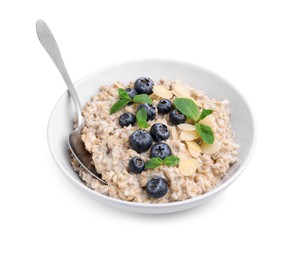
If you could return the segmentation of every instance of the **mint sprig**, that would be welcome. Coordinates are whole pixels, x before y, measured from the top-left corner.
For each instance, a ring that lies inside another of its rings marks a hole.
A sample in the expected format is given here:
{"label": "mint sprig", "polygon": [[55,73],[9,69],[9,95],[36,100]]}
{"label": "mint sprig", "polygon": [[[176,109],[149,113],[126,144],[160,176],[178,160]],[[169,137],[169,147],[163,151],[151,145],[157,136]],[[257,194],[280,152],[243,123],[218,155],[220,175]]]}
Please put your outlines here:
{"label": "mint sprig", "polygon": [[120,110],[130,102],[130,100],[125,98],[123,98],[119,100],[111,107],[110,111],[110,115],[111,114],[118,112]]}
{"label": "mint sprig", "polygon": [[201,124],[196,123],[195,126],[197,131],[200,135],[203,141],[208,144],[212,144],[214,141],[214,135],[212,130],[209,126]]}
{"label": "mint sprig", "polygon": [[120,88],[119,87],[118,92],[120,99],[126,98],[124,99],[130,99],[129,95],[128,94],[125,89]]}
{"label": "mint sprig", "polygon": [[163,161],[161,158],[157,157],[158,158],[153,158],[147,161],[145,165],[145,168],[148,169],[153,169],[158,167],[162,165],[170,166],[174,166],[178,164],[180,160],[179,157],[171,155],[172,156],[167,156]]}
{"label": "mint sprig", "polygon": [[174,104],[177,109],[189,119],[190,119],[196,122],[195,123],[196,130],[199,134],[204,142],[208,144],[212,144],[214,141],[214,134],[212,130],[209,126],[203,124],[197,123],[201,120],[205,118],[209,115],[213,113],[213,110],[209,109],[203,109],[203,110],[200,115],[198,106],[194,103],[194,101],[188,98],[175,98],[174,100]]}
{"label": "mint sprig", "polygon": [[202,120],[209,115],[213,113],[213,110],[209,109],[203,109],[203,110],[200,115],[199,120]]}
{"label": "mint sprig", "polygon": [[167,156],[163,161],[164,165],[170,166],[174,166],[178,164],[180,160],[179,157],[171,155],[172,156]]}
{"label": "mint sprig", "polygon": [[131,102],[140,103],[145,103],[152,104],[153,102],[151,98],[146,94],[140,94],[133,97],[133,99],[130,98],[128,94],[124,89],[120,88],[118,88],[118,94],[120,99],[112,106],[110,110],[110,114],[116,113],[117,112],[127,105],[127,104]]}
{"label": "mint sprig", "polygon": [[136,116],[136,120],[138,125],[141,129],[146,128],[148,127],[147,120],[147,113],[145,109],[143,108],[141,108],[141,109],[137,111]]}
{"label": "mint sprig", "polygon": [[133,102],[140,103],[144,103],[153,104],[153,102],[151,98],[146,94],[141,94],[134,96],[133,101]]}
{"label": "mint sprig", "polygon": [[145,165],[145,168],[148,169],[153,169],[158,167],[163,164],[163,160],[161,158],[157,157],[158,158],[153,158],[147,161]]}
{"label": "mint sprig", "polygon": [[199,110],[197,106],[194,102],[193,100],[186,98],[175,98],[174,100],[174,104],[177,109],[188,118],[193,120],[196,121],[199,119]]}

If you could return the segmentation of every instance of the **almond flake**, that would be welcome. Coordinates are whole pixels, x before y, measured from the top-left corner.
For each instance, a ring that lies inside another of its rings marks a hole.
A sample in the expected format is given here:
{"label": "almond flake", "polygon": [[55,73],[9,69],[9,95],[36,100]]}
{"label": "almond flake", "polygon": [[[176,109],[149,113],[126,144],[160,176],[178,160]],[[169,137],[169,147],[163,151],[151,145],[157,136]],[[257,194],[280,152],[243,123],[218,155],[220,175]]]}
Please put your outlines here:
{"label": "almond flake", "polygon": [[181,159],[184,158],[188,158],[188,156],[183,152],[179,152],[177,156]]}
{"label": "almond flake", "polygon": [[194,125],[188,124],[180,124],[176,126],[181,130],[186,131],[196,131],[196,129]]}
{"label": "almond flake", "polygon": [[171,132],[172,137],[174,141],[177,141],[178,140],[178,136],[177,131],[175,126],[173,126]]}
{"label": "almond flake", "polygon": [[196,160],[192,158],[184,156],[180,158],[179,166],[178,168],[181,174],[185,176],[190,176],[194,174],[199,166]]}
{"label": "almond flake", "polygon": [[175,95],[175,96],[179,98],[184,96],[182,96],[182,95],[177,92],[173,89],[173,90],[170,91]]}
{"label": "almond flake", "polygon": [[188,147],[188,152],[190,153],[191,157],[196,158],[198,158],[201,154],[201,153],[194,150]]}
{"label": "almond flake", "polygon": [[153,87],[153,92],[156,91],[160,93],[167,93],[169,91],[168,88],[163,85],[156,85],[154,86]]}
{"label": "almond flake", "polygon": [[179,84],[180,83],[175,83],[173,86],[174,91],[183,97],[187,98],[191,98],[191,96],[190,89],[189,89],[183,85]]}
{"label": "almond flake", "polygon": [[214,140],[213,144],[207,144],[203,142],[202,142],[200,146],[202,151],[202,153],[206,154],[211,155],[219,151],[220,149],[221,143],[219,141],[215,140]]}
{"label": "almond flake", "polygon": [[203,152],[202,151],[201,148],[198,143],[197,143],[194,141],[186,141],[186,143],[188,147],[188,149],[194,150],[195,151],[199,153]]}
{"label": "almond flake", "polygon": [[208,126],[212,128],[214,124],[214,122],[211,118],[207,116],[208,117],[206,117],[202,120],[199,121],[200,124],[203,124]]}
{"label": "almond flake", "polygon": [[118,81],[114,83],[114,87],[115,86],[118,88],[123,88],[123,84],[120,82]]}
{"label": "almond flake", "polygon": [[183,131],[182,133],[181,131],[180,138],[183,141],[192,141],[198,139],[200,136],[198,132],[196,131]]}
{"label": "almond flake", "polygon": [[165,86],[161,85],[157,85],[153,87],[153,91],[154,93],[155,94],[160,97],[163,98],[167,99],[171,99],[173,95]]}

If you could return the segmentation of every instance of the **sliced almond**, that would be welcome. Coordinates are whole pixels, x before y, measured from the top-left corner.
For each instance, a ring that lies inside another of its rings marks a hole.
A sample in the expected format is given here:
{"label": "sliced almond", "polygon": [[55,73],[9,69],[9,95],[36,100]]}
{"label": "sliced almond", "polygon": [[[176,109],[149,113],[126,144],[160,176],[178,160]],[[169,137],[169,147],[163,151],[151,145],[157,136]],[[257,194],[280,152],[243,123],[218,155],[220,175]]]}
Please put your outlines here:
{"label": "sliced almond", "polygon": [[201,148],[198,143],[197,143],[194,141],[186,141],[186,142],[188,149],[190,149],[199,153],[203,152],[202,151]]}
{"label": "sliced almond", "polygon": [[175,95],[174,96],[178,97],[179,98],[188,98],[192,100],[193,100],[194,103],[199,107],[203,107],[203,104],[202,103],[195,100],[195,99],[188,95],[182,94],[173,89],[172,91],[171,89],[171,93]]}
{"label": "sliced almond", "polygon": [[205,117],[202,121],[201,119],[199,123],[202,124],[206,125],[212,128],[214,124],[214,122],[211,118],[207,116],[208,117]]}
{"label": "sliced almond", "polygon": [[171,99],[173,95],[165,86],[161,85],[157,85],[153,87],[153,91],[154,93],[155,94],[160,97],[163,98],[167,99]]}
{"label": "sliced almond", "polygon": [[196,158],[198,158],[201,154],[201,153],[194,150],[188,147],[188,150],[191,156],[191,157]]}
{"label": "sliced almond", "polygon": [[178,140],[178,136],[177,131],[175,126],[173,126],[171,132],[172,137],[174,141],[177,141]]}
{"label": "sliced almond", "polygon": [[195,131],[196,129],[194,125],[188,124],[180,124],[176,126],[181,130],[186,131]]}
{"label": "sliced almond", "polygon": [[186,87],[178,82],[177,82],[173,85],[173,89],[176,90],[174,91],[183,97],[187,98],[191,98],[191,94],[190,89]]}
{"label": "sliced almond", "polygon": [[179,152],[177,156],[181,159],[184,158],[182,159],[187,158],[189,157],[184,153],[182,152]]}
{"label": "sliced almond", "polygon": [[154,94],[155,94],[159,97],[165,99],[170,99],[174,96],[173,95],[168,89],[168,93],[162,93],[154,92]]}
{"label": "sliced almond", "polygon": [[117,87],[118,88],[122,88],[123,86],[124,85],[120,82],[118,81],[113,84],[113,85]]}
{"label": "sliced almond", "polygon": [[219,141],[215,140],[214,140],[213,144],[207,144],[203,142],[202,142],[200,146],[202,151],[202,153],[206,154],[211,155],[219,151],[220,149],[221,143]]}
{"label": "sliced almond", "polygon": [[198,139],[200,136],[198,132],[196,131],[183,131],[182,133],[181,131],[180,138],[183,141],[192,141]]}
{"label": "sliced almond", "polygon": [[160,93],[168,93],[166,92],[170,91],[166,86],[162,85],[154,85],[153,88],[153,92],[156,91]]}
{"label": "sliced almond", "polygon": [[197,158],[199,157],[201,153],[201,149],[199,145],[194,141],[186,141],[187,147],[190,154],[193,158]]}
{"label": "sliced almond", "polygon": [[185,176],[190,176],[194,174],[199,166],[196,160],[192,158],[184,156],[180,158],[179,167],[180,168],[178,168],[181,174]]}
{"label": "sliced almond", "polygon": [[173,93],[176,97],[180,98],[178,97],[184,97],[182,95],[177,92],[173,89],[172,91],[171,89],[172,95]]}

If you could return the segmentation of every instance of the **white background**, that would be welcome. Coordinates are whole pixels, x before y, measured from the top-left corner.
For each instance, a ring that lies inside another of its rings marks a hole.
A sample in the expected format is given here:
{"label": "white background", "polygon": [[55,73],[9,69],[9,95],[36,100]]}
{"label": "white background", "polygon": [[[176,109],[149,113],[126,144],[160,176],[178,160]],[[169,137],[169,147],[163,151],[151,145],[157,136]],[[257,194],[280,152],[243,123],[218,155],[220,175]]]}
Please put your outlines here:
{"label": "white background", "polygon": [[[222,259],[303,259],[304,216],[303,212],[304,182],[303,162],[304,158],[303,96],[304,80],[304,10],[303,1],[216,1],[132,1],[0,1],[0,64],[1,88],[0,103],[1,119],[0,240],[0,259]],[[221,75],[242,91],[252,107],[258,124],[258,143],[253,159],[241,177],[226,191],[215,199],[202,206],[183,213],[160,216],[149,216],[126,213],[100,204],[87,197],[72,186],[56,167],[48,150],[46,138],[46,128],[49,115],[58,98],[66,88],[58,72],[37,39],[34,25],[38,18],[45,19],[55,35],[69,72],[74,81],[99,68],[120,61],[139,58],[169,58],[196,63]]]}

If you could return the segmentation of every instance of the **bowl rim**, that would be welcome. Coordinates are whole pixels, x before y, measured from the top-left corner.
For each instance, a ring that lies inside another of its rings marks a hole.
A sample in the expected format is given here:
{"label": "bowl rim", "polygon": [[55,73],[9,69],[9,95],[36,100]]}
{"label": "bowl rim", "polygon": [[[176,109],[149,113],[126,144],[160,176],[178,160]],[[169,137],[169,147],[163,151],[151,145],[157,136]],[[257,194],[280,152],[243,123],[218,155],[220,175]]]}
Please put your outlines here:
{"label": "bowl rim", "polygon": [[132,202],[122,200],[99,193],[91,189],[83,183],[73,178],[68,170],[61,164],[59,159],[55,152],[55,148],[51,140],[50,133],[54,114],[58,104],[63,100],[68,93],[67,89],[60,97],[53,108],[48,121],[47,130],[47,140],[50,152],[55,162],[58,167],[70,181],[74,183],[78,188],[83,189],[93,197],[97,196],[112,203],[123,204],[121,205],[142,208],[167,208],[178,207],[187,204],[191,204],[201,200],[204,200],[223,190],[236,180],[244,170],[246,168],[252,157],[256,146],[257,138],[257,130],[256,121],[250,105],[241,92],[226,80],[217,74],[197,64],[187,62],[173,59],[146,58],[148,59],[138,59],[128,60],[112,64],[92,72],[74,83],[75,88],[90,78],[104,71],[118,66],[131,64],[132,63],[157,62],[172,63],[178,63],[186,66],[190,66],[204,71],[218,78],[223,82],[231,87],[243,99],[247,106],[253,123],[253,138],[252,145],[246,158],[241,164],[234,174],[225,182],[215,187],[210,191],[204,194],[188,199],[182,201],[161,203],[159,204]]}

